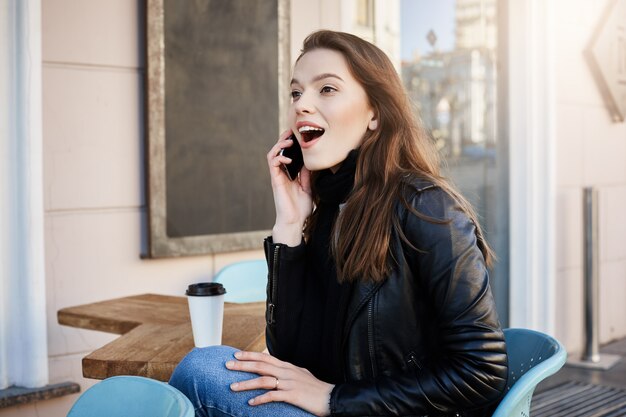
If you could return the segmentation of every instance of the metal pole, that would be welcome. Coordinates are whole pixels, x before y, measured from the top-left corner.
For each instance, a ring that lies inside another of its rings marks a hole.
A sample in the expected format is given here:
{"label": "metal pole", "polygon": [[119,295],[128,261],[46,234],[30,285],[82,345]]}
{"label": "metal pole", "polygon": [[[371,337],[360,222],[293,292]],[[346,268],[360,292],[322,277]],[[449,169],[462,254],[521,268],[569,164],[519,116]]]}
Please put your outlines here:
{"label": "metal pole", "polygon": [[600,370],[608,370],[622,358],[618,355],[604,354],[600,355],[599,350],[599,251],[599,224],[598,220],[599,216],[598,191],[593,187],[584,188],[583,204],[584,238],[584,320],[585,342],[584,353],[580,356],[571,356],[567,362],[569,366]]}
{"label": "metal pole", "polygon": [[585,329],[585,348],[582,360],[596,363],[600,361],[598,327],[599,329],[598,310],[599,282],[599,276],[598,269],[599,265],[598,248],[598,192],[592,187],[585,187],[584,192],[584,269]]}

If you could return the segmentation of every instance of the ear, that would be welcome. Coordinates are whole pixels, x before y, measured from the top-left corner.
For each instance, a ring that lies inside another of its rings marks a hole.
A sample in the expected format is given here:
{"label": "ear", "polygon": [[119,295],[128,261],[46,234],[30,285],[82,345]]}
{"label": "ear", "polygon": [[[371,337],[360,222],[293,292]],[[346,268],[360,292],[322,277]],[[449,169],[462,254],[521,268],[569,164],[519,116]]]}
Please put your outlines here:
{"label": "ear", "polygon": [[367,116],[369,117],[368,127],[369,128],[367,129],[372,131],[377,129],[378,125],[377,117],[376,114],[375,110],[371,107],[369,107]]}

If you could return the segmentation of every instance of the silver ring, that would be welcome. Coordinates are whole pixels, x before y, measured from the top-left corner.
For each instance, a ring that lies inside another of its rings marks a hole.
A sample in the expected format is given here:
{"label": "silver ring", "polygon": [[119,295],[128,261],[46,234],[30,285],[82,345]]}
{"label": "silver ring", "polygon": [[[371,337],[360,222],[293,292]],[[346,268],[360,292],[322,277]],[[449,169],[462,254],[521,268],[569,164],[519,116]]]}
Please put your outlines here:
{"label": "silver ring", "polygon": [[275,385],[274,390],[277,390],[279,386],[279,379],[275,377],[276,381]]}

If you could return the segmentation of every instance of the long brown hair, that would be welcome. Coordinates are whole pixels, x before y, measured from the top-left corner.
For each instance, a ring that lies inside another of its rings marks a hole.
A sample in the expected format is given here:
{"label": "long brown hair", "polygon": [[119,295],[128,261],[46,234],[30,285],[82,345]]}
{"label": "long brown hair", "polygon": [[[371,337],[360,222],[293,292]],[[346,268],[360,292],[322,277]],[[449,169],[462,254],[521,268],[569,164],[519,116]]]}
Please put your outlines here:
{"label": "long brown hair", "polygon": [[[381,281],[388,276],[391,266],[390,238],[394,228],[408,244],[395,215],[394,205],[400,200],[416,215],[426,218],[409,205],[402,192],[408,178],[419,177],[430,181],[448,193],[459,204],[476,226],[477,243],[489,267],[495,255],[485,240],[473,208],[447,180],[441,176],[439,154],[429,137],[420,126],[398,75],[387,55],[373,44],[351,34],[326,30],[321,30],[311,34],[305,39],[301,53],[296,62],[306,53],[315,49],[330,49],[343,54],[352,75],[364,88],[378,123],[376,130],[367,130],[360,145],[357,163],[354,188],[335,222],[331,246],[339,280],[344,281],[366,280]],[[315,210],[305,224],[305,237],[309,237],[316,222]],[[314,203],[319,202],[314,190]]]}

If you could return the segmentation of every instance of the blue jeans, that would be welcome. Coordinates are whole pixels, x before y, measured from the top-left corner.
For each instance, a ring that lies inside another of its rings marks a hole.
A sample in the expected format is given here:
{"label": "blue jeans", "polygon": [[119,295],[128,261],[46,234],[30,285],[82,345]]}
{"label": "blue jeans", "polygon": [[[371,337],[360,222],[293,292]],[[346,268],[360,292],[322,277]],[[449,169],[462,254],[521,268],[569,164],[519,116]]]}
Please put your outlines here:
{"label": "blue jeans", "polygon": [[235,392],[230,389],[230,383],[256,378],[257,374],[239,371],[228,370],[225,366],[226,362],[234,359],[234,353],[238,350],[228,346],[212,346],[204,348],[195,348],[179,363],[172,375],[169,383],[187,396],[194,406],[196,417],[312,417],[310,413],[290,404],[282,402],[274,402],[256,406],[250,406],[247,401],[268,391],[263,389]]}

